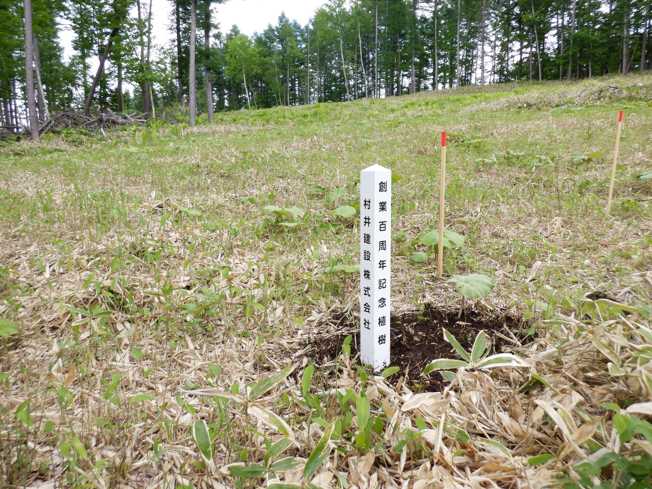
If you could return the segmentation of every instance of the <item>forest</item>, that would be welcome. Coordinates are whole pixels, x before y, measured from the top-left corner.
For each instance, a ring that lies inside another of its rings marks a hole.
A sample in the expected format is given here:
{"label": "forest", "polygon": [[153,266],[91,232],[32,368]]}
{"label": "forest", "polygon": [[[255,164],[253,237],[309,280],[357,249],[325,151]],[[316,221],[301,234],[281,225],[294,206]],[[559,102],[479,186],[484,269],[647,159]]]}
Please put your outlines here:
{"label": "forest", "polygon": [[[652,43],[650,35],[652,5],[642,0],[327,0],[304,27],[291,20],[291,11],[252,37],[242,34],[236,26],[220,25],[218,0],[173,0],[169,2],[171,44],[160,46],[152,42],[152,2],[141,0],[0,0],[0,113],[4,130],[16,131],[26,123],[30,86],[34,85],[34,117],[44,123],[53,112],[75,109],[89,111],[135,111],[150,118],[165,110],[180,110],[194,126],[196,114],[205,114],[210,122],[215,111],[286,106],[390,96],[469,85],[482,85],[518,80],[569,80],[649,69],[652,65]],[[74,55],[66,61],[59,35],[63,28],[72,29]]]}

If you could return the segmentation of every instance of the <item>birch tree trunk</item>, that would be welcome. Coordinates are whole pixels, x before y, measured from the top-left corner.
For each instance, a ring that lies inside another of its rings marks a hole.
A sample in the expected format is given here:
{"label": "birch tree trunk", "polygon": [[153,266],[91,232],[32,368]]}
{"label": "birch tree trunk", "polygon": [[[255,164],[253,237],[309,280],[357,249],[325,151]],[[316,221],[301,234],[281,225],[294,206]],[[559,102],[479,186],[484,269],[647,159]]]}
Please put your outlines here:
{"label": "birch tree trunk", "polygon": [[102,56],[95,76],[92,82],[85,104],[85,109],[84,113],[86,116],[90,115],[90,111],[95,91],[103,73],[106,60],[108,56],[113,43],[113,38],[119,33],[119,28],[115,27],[112,31],[110,35],[106,46]]}
{"label": "birch tree trunk", "polygon": [[28,105],[29,121],[29,128],[32,140],[39,140],[39,131],[36,110],[36,106],[34,86],[33,61],[34,57],[33,46],[33,36],[32,7],[31,0],[24,0],[25,34],[25,44],[26,54],[25,58],[26,78],[26,92]]}
{"label": "birch tree trunk", "polygon": [[40,51],[39,47],[38,36],[35,35],[33,39],[35,68],[38,94],[38,105],[39,117],[42,121],[46,121],[50,119],[49,109],[47,101],[44,93],[41,76],[41,72]]}
{"label": "birch tree trunk", "polygon": [[358,34],[359,42],[360,54],[360,58],[363,75],[365,91],[365,97],[368,98],[369,96],[368,86],[368,82],[364,63],[363,55],[361,38],[359,20],[358,22]]}
{"label": "birch tree trunk", "polygon": [[210,43],[211,21],[210,1],[206,0],[204,24],[204,31],[205,65],[204,69],[205,73],[205,93],[206,97],[208,121],[213,124],[214,120],[214,109],[211,78],[210,57]]}
{"label": "birch tree trunk", "polygon": [[625,7],[624,19],[623,34],[623,44],[622,67],[622,74],[625,75],[629,72],[629,66],[630,62],[629,55],[629,10]]}
{"label": "birch tree trunk", "polygon": [[434,26],[434,52],[433,87],[434,90],[438,90],[439,79],[438,62],[439,64],[438,51],[438,1],[436,0],[434,2],[434,10],[433,14]]}
{"label": "birch tree trunk", "polygon": [[482,11],[481,37],[480,61],[480,65],[481,77],[480,84],[483,85],[485,84],[485,50],[486,28],[486,0],[483,0]]}
{"label": "birch tree trunk", "polygon": [[175,0],[175,5],[176,36],[177,56],[177,72],[179,92],[179,99],[180,107],[183,108],[185,107],[185,100],[183,88],[183,82],[181,62],[182,56],[181,43],[180,20],[180,13],[179,0]]}
{"label": "birch tree trunk", "polygon": [[571,82],[572,68],[572,62],[573,54],[572,50],[573,44],[573,40],[575,29],[576,7],[577,0],[573,0],[572,11],[571,30],[571,34],[569,48],[569,59],[567,73],[567,80]]}
{"label": "birch tree trunk", "polygon": [[195,127],[196,123],[196,61],[195,57],[196,47],[196,0],[192,0],[191,5],[191,29],[189,63],[189,127]]}
{"label": "birch tree trunk", "polygon": [[456,46],[456,86],[459,87],[461,86],[460,79],[460,0],[458,0],[457,5],[457,23]]}
{"label": "birch tree trunk", "polygon": [[378,56],[379,52],[378,37],[378,0],[376,0],[376,10],[375,14],[376,16],[375,21],[376,19],[375,26],[375,55],[374,60],[375,64],[374,69],[375,79],[374,90],[376,98],[380,98],[379,74],[378,69]]}
{"label": "birch tree trunk", "polygon": [[538,81],[541,83],[542,79],[541,60],[539,43],[538,34],[535,17],[534,0],[531,0],[532,13],[533,17],[533,21],[535,37],[538,68]]}

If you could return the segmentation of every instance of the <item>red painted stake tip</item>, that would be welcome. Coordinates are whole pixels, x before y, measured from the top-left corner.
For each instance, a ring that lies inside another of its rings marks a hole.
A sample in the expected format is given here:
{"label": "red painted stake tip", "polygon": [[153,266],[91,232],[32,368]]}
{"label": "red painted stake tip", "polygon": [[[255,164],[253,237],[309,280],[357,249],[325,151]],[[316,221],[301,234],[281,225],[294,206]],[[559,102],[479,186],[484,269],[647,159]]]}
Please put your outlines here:
{"label": "red painted stake tip", "polygon": [[617,122],[622,122],[623,120],[623,111],[621,110],[619,114],[619,121]]}
{"label": "red painted stake tip", "polygon": [[446,132],[444,132],[446,131],[442,132],[442,147],[445,147],[446,145]]}

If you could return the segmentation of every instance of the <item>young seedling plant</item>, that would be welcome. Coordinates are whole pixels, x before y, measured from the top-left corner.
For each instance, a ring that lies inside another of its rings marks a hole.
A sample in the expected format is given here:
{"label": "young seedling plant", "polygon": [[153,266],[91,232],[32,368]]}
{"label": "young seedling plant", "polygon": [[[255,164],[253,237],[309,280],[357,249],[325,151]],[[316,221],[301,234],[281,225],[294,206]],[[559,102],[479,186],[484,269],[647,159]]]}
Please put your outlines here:
{"label": "young seedling plant", "polygon": [[466,352],[453,335],[444,329],[443,332],[445,340],[450,343],[463,360],[449,359],[438,359],[429,364],[424,371],[424,375],[426,375],[434,370],[445,369],[454,369],[468,367],[479,369],[488,369],[500,367],[530,367],[527,363],[515,355],[508,353],[504,353],[488,356],[490,345],[487,341],[485,332],[481,331],[477,336],[475,340],[470,354]]}
{"label": "young seedling plant", "polygon": [[475,299],[484,298],[492,292],[494,285],[490,278],[481,274],[471,274],[466,276],[454,275],[447,281],[456,284],[458,291],[462,296],[462,304],[458,314],[458,318],[461,318],[462,314],[466,312],[466,299]]}

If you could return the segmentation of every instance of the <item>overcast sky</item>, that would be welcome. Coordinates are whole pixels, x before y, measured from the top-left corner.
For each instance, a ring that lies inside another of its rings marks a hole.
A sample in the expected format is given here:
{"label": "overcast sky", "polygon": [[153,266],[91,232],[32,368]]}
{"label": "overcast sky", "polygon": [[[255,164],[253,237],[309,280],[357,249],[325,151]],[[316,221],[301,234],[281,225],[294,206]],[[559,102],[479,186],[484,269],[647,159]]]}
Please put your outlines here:
{"label": "overcast sky", "polygon": [[[291,20],[297,20],[301,26],[306,25],[317,9],[324,4],[327,0],[230,0],[225,3],[213,6],[214,22],[219,24],[221,32],[228,33],[234,24],[238,26],[241,32],[249,36],[257,32],[261,32],[270,24],[275,25],[282,11]],[[172,9],[172,3],[168,0],[153,0],[153,22],[154,44],[167,45],[174,35],[168,31],[170,24],[170,16]],[[60,35],[67,59],[73,54],[71,44],[73,33],[64,26]],[[143,0],[144,4],[148,0]]]}

